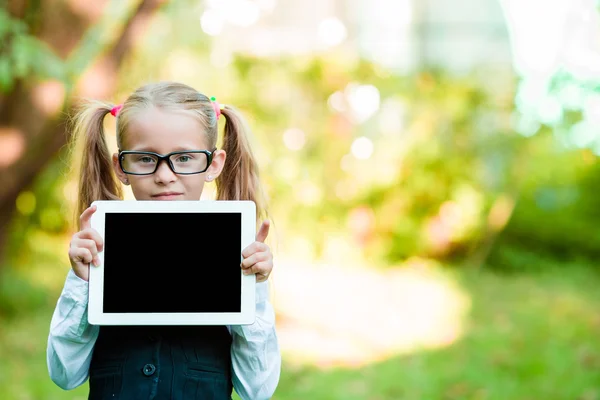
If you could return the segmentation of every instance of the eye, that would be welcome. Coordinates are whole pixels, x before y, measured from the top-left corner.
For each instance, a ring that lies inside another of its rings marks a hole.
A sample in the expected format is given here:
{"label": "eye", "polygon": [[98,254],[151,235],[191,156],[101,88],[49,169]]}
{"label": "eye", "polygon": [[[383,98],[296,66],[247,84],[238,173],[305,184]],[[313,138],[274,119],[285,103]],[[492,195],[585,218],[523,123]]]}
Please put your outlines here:
{"label": "eye", "polygon": [[176,162],[177,162],[185,163],[190,161],[194,158],[192,156],[188,155],[179,155],[176,160]]}
{"label": "eye", "polygon": [[149,156],[139,156],[141,157],[137,160],[140,162],[145,163],[151,163],[155,161],[154,158],[153,158]]}

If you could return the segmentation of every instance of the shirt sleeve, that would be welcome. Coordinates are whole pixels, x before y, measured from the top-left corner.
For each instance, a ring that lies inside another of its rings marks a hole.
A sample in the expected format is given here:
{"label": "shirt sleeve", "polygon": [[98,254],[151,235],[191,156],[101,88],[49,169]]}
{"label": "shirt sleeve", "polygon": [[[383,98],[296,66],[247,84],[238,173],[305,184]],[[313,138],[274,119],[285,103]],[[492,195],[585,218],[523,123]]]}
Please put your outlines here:
{"label": "shirt sleeve", "polygon": [[261,282],[256,284],[256,318],[254,323],[249,325],[233,325],[229,327],[232,337],[232,344],[231,348],[233,387],[242,400],[255,400],[270,399],[274,393],[279,381],[281,365],[281,356],[275,328],[275,314],[272,305],[269,301],[269,293],[268,282]]}
{"label": "shirt sleeve", "polygon": [[90,364],[94,346],[99,333],[99,327],[88,323],[87,317],[88,295],[88,282],[81,279],[71,270],[69,270],[63,290],[59,298],[51,320],[47,349],[47,364],[50,377],[54,383],[63,389],[68,390],[73,389],[83,384],[88,378]]}

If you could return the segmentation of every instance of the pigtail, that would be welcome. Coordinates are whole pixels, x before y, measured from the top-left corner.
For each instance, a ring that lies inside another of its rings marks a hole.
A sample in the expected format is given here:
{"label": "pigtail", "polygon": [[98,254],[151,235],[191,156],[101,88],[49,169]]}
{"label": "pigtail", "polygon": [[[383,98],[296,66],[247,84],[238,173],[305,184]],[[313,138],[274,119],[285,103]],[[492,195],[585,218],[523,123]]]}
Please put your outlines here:
{"label": "pigtail", "polygon": [[221,173],[216,180],[217,200],[251,200],[255,202],[257,209],[257,220],[267,216],[265,200],[259,178],[258,167],[249,142],[249,128],[245,120],[237,110],[230,106],[225,106],[220,113],[226,118],[222,147],[227,156],[227,160]]}
{"label": "pigtail", "polygon": [[71,146],[71,156],[76,152],[82,155],[78,167],[78,195],[75,219],[78,229],[80,230],[79,217],[92,202],[98,200],[119,200],[123,198],[122,186],[115,175],[112,166],[112,158],[104,134],[103,120],[105,116],[112,110],[112,105],[102,102],[92,101],[83,105],[75,115],[72,121],[73,132]]}

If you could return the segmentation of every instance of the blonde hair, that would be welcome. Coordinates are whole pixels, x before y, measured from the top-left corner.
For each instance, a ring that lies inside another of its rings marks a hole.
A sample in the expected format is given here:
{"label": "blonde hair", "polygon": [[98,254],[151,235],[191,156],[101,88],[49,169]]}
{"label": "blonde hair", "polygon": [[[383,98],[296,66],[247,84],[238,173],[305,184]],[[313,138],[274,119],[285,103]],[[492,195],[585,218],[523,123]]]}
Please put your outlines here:
{"label": "blonde hair", "polygon": [[[77,207],[77,217],[96,200],[118,200],[123,198],[122,187],[112,168],[112,158],[105,139],[103,124],[104,118],[113,109],[114,105],[106,102],[88,101],[78,110],[73,120],[72,152],[76,149],[81,149],[82,155],[79,172],[79,181]],[[227,155],[224,167],[216,182],[216,200],[250,200],[255,202],[257,210],[257,220],[267,215],[264,195],[259,180],[258,167],[249,142],[250,131],[246,122],[238,110],[230,106],[225,106],[220,112],[225,118],[224,135],[222,141],[222,148]],[[216,147],[218,136],[217,116],[210,98],[187,85],[175,82],[159,82],[142,86],[127,98],[118,114],[116,132],[117,144],[121,150],[129,125],[139,111],[154,107],[167,111],[175,111],[189,113],[199,121],[208,139],[209,150]]]}

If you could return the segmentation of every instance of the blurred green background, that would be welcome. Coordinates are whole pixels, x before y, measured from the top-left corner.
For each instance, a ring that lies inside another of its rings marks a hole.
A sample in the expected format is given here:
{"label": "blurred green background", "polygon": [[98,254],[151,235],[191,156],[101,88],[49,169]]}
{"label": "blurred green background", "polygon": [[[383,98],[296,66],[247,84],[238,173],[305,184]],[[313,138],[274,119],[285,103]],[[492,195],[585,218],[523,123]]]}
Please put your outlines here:
{"label": "blurred green background", "polygon": [[[69,267],[68,252],[76,193],[65,125],[72,109],[81,98],[97,98],[120,103],[140,84],[165,79],[181,81],[242,110],[248,117],[274,224],[269,240],[276,259],[271,285],[283,358],[281,381],[273,399],[541,399],[600,400],[600,270],[595,262],[600,252],[600,210],[597,192],[600,181],[600,40],[597,1],[543,0],[351,0],[304,1],[250,0],[131,0],[125,1],[13,0],[0,2],[0,395],[0,399],[84,399],[88,383],[72,391],[61,391],[48,378],[45,354],[50,319]],[[114,145],[113,120],[106,118],[108,141]],[[202,196],[215,195],[211,185]]]}

